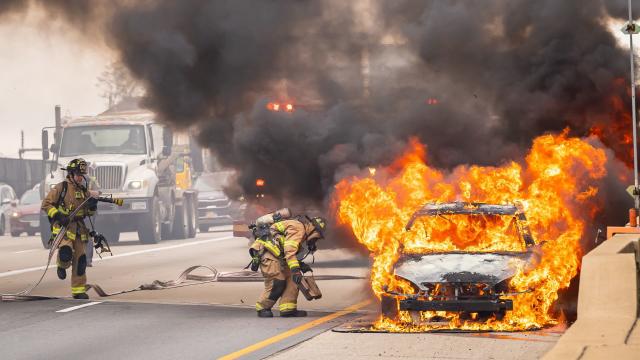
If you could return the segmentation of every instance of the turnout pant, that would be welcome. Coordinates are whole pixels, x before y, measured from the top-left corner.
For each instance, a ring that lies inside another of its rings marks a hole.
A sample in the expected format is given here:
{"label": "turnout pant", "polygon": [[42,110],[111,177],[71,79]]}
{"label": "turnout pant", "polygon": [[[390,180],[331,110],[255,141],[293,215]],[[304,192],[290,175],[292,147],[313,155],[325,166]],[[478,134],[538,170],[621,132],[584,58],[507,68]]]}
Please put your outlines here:
{"label": "turnout pant", "polygon": [[280,312],[293,311],[297,310],[297,300],[299,291],[297,286],[292,280],[290,271],[286,266],[282,266],[279,260],[275,260],[267,257],[262,257],[260,268],[264,279],[265,288],[261,296],[256,304],[256,310],[271,309],[279,299],[279,308]]}
{"label": "turnout pant", "polygon": [[72,240],[65,236],[60,243],[58,250],[57,266],[65,269],[72,268],[71,281],[71,293],[76,294],[85,293],[86,291],[85,285],[87,281],[86,272],[87,259],[85,253],[86,241],[82,241],[80,236],[76,236],[76,240]]}

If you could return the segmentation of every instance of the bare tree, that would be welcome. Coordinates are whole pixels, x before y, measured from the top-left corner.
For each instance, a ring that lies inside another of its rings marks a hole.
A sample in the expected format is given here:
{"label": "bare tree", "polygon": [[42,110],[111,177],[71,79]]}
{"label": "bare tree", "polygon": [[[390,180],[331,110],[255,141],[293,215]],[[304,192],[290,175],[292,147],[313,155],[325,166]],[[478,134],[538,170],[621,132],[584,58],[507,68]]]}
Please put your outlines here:
{"label": "bare tree", "polygon": [[143,88],[131,75],[127,68],[121,63],[121,62],[115,61],[108,65],[98,78],[96,86],[101,90],[101,97],[103,97],[108,107],[111,108],[123,100],[129,98],[141,96],[143,93]]}

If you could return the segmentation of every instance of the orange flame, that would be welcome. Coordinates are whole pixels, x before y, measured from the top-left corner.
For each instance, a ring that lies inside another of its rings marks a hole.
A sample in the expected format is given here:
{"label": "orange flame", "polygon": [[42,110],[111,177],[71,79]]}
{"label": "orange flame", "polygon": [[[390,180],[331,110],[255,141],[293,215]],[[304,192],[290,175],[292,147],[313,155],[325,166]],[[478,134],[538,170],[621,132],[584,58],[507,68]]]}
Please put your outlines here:
{"label": "orange flame", "polygon": [[[387,176],[376,177],[366,176],[345,179],[336,185],[335,200],[339,222],[349,226],[357,238],[372,253],[371,285],[375,294],[380,297],[385,288],[402,293],[416,293],[410,285],[393,275],[393,267],[401,251],[421,254],[438,251],[523,251],[524,245],[518,236],[508,236],[508,224],[499,220],[483,221],[463,216],[455,217],[455,224],[435,218],[415,224],[411,231],[403,231],[414,211],[426,203],[460,201],[499,204],[522,203],[529,221],[530,230],[537,243],[543,242],[539,261],[534,269],[520,270],[510,281],[509,292],[524,292],[510,297],[515,307],[501,319],[493,318],[485,322],[462,320],[457,313],[438,313],[450,320],[447,325],[437,325],[421,322],[417,325],[408,312],[402,310],[397,320],[381,317],[373,327],[391,331],[419,331],[441,328],[480,330],[519,330],[545,326],[556,323],[551,307],[558,297],[558,290],[568,287],[570,280],[577,274],[581,257],[580,240],[584,232],[587,215],[586,204],[598,193],[594,183],[605,175],[606,153],[582,139],[568,137],[566,131],[559,135],[547,135],[536,138],[523,166],[514,161],[498,167],[461,166],[450,172],[441,171],[426,164],[426,150],[416,139],[412,140],[406,153],[387,169],[378,169],[387,172]],[[423,320],[431,318],[437,313],[423,311],[420,316]]]}

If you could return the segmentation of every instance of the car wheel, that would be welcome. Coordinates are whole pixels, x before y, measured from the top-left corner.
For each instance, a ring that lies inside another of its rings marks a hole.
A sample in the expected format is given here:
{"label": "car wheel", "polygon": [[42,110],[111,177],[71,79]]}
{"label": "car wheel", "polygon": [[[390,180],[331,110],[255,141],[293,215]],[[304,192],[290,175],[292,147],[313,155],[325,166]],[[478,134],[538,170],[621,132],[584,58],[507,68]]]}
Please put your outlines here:
{"label": "car wheel", "polygon": [[119,242],[120,236],[120,231],[116,228],[108,230],[107,230],[103,232],[103,234],[107,240],[107,242],[111,244],[115,244]]}
{"label": "car wheel", "polygon": [[205,225],[199,225],[199,227],[198,227],[201,233],[204,233],[209,231],[209,226]]}
{"label": "car wheel", "polygon": [[0,218],[0,236],[4,235],[6,230],[6,223],[5,218],[6,217],[2,216]]}
{"label": "car wheel", "polygon": [[154,197],[151,204],[150,211],[144,215],[140,222],[140,225],[138,231],[139,240],[144,244],[154,244],[160,242],[161,223],[158,199]]}
{"label": "car wheel", "polygon": [[21,233],[22,232],[12,231],[11,232],[11,236],[14,237],[19,237]]}
{"label": "car wheel", "polygon": [[390,319],[395,320],[398,318],[399,312],[399,304],[397,299],[393,297],[386,295],[382,295],[381,300],[381,311],[383,316]]}
{"label": "car wheel", "polygon": [[33,236],[37,233],[33,231],[30,231],[26,233],[28,234],[26,235],[31,236]]}

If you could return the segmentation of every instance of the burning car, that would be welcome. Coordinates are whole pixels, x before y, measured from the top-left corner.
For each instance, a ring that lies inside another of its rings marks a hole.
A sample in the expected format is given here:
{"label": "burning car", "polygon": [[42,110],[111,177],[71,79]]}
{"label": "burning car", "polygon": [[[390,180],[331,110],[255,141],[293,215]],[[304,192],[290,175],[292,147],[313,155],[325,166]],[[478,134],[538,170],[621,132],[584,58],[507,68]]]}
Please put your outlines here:
{"label": "burning car", "polygon": [[398,285],[393,291],[386,287],[381,300],[382,313],[386,318],[397,319],[400,311],[409,311],[413,322],[420,321],[420,311],[442,311],[459,313],[461,318],[483,320],[494,316],[500,321],[508,311],[513,310],[513,301],[517,301],[517,293],[509,293],[509,280],[520,271],[533,268],[539,260],[538,251],[541,244],[536,245],[528,226],[526,217],[520,204],[498,205],[479,203],[454,202],[440,204],[430,203],[425,205],[413,214],[406,226],[406,231],[411,231],[415,223],[422,220],[451,222],[455,227],[454,218],[464,217],[467,224],[474,223],[478,231],[476,236],[486,236],[486,225],[499,218],[502,226],[500,235],[490,234],[490,237],[517,237],[521,243],[521,249],[510,251],[459,251],[437,251],[421,252],[400,250],[401,254],[394,266],[394,280],[406,286],[399,286],[404,292],[398,291]]}

